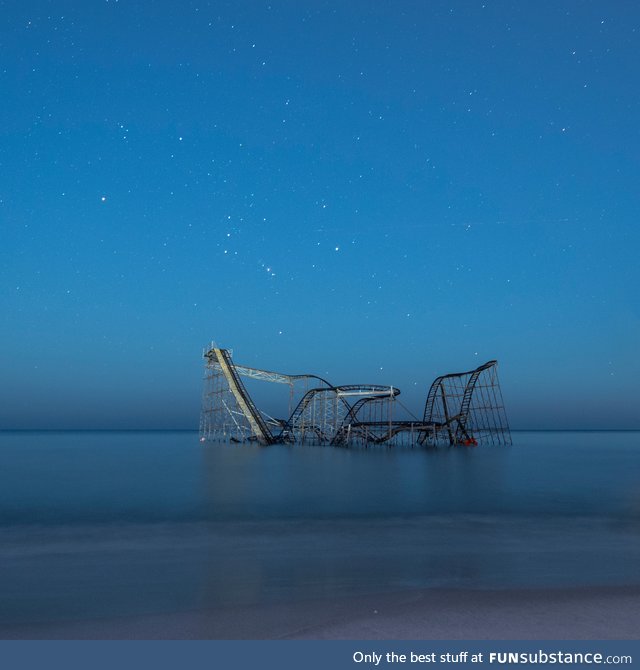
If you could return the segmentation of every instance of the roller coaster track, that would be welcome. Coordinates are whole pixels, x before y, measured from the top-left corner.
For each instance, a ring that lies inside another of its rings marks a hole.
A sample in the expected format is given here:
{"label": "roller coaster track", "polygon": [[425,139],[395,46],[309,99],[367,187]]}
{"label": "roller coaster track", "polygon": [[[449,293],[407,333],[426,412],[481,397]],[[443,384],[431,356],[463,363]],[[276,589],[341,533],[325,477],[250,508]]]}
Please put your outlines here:
{"label": "roller coaster track", "polygon": [[[428,424],[418,421],[395,421],[391,422],[383,421],[378,422],[358,422],[344,426],[341,430],[340,440],[334,439],[332,445],[339,445],[344,444],[349,438],[360,437],[365,443],[376,444],[383,444],[391,440],[401,433],[412,433],[416,435],[428,435],[433,434],[436,427],[434,424]],[[375,429],[387,428],[386,432],[375,433]]]}
{"label": "roller coaster track", "polygon": [[[331,388],[331,384],[319,376],[311,374],[288,374],[239,365],[232,362],[231,363],[238,375],[260,380],[291,385],[297,381],[315,379]],[[213,347],[204,354],[208,361],[209,366],[214,369],[222,370],[221,364],[218,361],[215,351],[227,351],[231,357],[229,350],[221,350]]]}
{"label": "roller coaster track", "polygon": [[467,383],[464,394],[459,413],[460,417],[458,421],[458,432],[456,436],[457,443],[463,439],[471,439],[467,429],[467,423],[469,415],[469,411],[472,398],[478,379],[483,372],[493,367],[497,364],[497,360],[492,360],[479,367],[473,371]]}
{"label": "roller coaster track", "polygon": [[335,389],[330,385],[326,388],[322,387],[318,388],[314,388],[310,390],[303,396],[291,415],[284,425],[280,435],[281,441],[293,441],[293,430],[298,424],[300,418],[306,409],[317,394],[324,391]]}
{"label": "roller coaster track", "polygon": [[273,443],[274,439],[269,428],[247,392],[235,368],[228,350],[224,349],[214,348],[213,351],[216,357],[221,370],[227,380],[230,389],[240,409],[249,423],[253,433],[260,443],[267,445]]}
{"label": "roller coaster track", "polygon": [[[383,393],[387,396],[389,387],[374,385],[355,385],[333,386],[324,380],[321,380],[328,386],[310,389],[300,401],[289,418],[284,425],[280,437],[281,441],[291,441],[295,429],[299,427],[299,422],[305,411],[316,397],[322,393],[331,393],[335,394],[336,400],[341,403],[348,415],[353,409],[346,399],[350,395],[361,395],[362,392]],[[320,429],[316,426],[307,426],[307,430],[319,431]],[[322,438],[327,437],[322,434]]]}
{"label": "roller coaster track", "polygon": [[[497,360],[492,360],[471,371],[456,373],[451,373],[437,377],[433,382],[429,390],[424,411],[423,423],[444,428],[448,431],[450,444],[455,444],[464,439],[472,439],[467,430],[467,423],[470,404],[477,381],[481,373],[497,365]],[[450,408],[444,385],[447,381],[460,380],[468,376],[459,410],[455,415],[449,415]],[[434,421],[435,404],[439,392],[444,415],[444,421]],[[427,434],[423,433],[419,438],[419,443],[423,444],[427,438]]]}
{"label": "roller coaster track", "polygon": [[[374,385],[370,387],[372,392],[376,392],[376,395],[370,395],[360,399],[352,406],[333,439],[330,444],[336,445],[343,444],[350,436],[353,430],[363,427],[366,424],[358,422],[357,416],[361,409],[370,403],[386,398],[394,398],[400,394],[400,389],[392,386],[391,387]],[[371,436],[372,441],[378,442],[377,437],[372,437],[369,431],[364,431]]]}

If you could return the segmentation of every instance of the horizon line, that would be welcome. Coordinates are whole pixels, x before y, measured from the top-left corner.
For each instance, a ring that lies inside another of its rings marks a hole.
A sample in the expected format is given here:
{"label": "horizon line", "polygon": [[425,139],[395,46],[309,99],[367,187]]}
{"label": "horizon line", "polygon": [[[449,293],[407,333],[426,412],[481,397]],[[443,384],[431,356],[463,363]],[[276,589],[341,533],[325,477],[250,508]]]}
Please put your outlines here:
{"label": "horizon line", "polygon": [[[0,433],[7,432],[187,432],[200,433],[199,428],[90,428],[74,427],[54,428],[50,427],[42,428],[0,428]],[[640,426],[633,428],[609,428],[605,427],[591,428],[563,427],[565,428],[511,428],[511,432],[640,432]]]}

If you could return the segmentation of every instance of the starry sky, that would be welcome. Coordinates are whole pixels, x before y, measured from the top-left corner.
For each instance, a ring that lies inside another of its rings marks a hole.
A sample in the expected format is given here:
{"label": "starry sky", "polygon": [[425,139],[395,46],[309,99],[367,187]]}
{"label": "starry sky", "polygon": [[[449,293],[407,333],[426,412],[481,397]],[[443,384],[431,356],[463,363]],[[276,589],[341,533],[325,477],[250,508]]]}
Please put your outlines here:
{"label": "starry sky", "polygon": [[[202,384],[202,349],[212,340],[233,350],[237,363],[290,373],[315,372],[336,383],[386,383],[400,387],[404,404],[420,415],[429,384],[438,373],[470,369],[497,357],[509,419],[514,428],[640,428],[640,265],[640,91],[640,10],[635,2],[531,2],[411,0],[268,1],[0,0],[0,428],[197,428]],[[257,400],[273,413],[269,388],[260,387]]]}

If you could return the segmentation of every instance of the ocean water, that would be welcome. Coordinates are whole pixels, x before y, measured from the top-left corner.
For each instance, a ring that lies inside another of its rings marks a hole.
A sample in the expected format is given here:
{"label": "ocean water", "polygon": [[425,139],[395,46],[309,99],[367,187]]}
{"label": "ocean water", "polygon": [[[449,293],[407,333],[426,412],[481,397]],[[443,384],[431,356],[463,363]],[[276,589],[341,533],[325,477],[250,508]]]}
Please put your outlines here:
{"label": "ocean water", "polygon": [[491,589],[640,584],[640,432],[515,432],[513,447],[452,448],[436,450],[376,448],[339,449],[329,447],[200,443],[196,432],[2,432],[0,436],[0,621],[2,625],[89,619],[313,600],[418,588]]}

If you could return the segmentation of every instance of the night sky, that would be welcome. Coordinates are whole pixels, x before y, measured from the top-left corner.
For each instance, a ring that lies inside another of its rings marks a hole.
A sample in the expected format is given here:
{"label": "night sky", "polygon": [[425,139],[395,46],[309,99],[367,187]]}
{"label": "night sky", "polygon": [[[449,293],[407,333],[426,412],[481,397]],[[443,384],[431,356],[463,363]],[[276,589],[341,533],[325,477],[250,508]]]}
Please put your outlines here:
{"label": "night sky", "polygon": [[[233,350],[237,363],[291,373],[314,372],[339,383],[387,383],[401,387],[403,403],[420,415],[428,387],[436,374],[469,369],[497,357],[509,419],[514,428],[640,428],[640,227],[640,8],[636,2],[548,2],[334,1],[243,2],[96,0],[43,2],[0,1],[0,428],[198,428],[203,348],[212,340]],[[270,410],[267,392],[258,395]]]}

